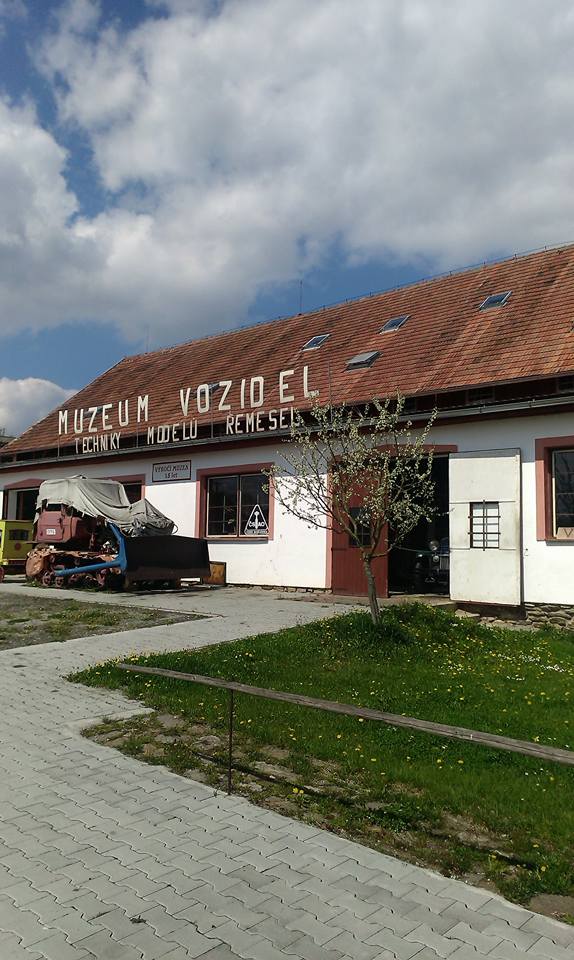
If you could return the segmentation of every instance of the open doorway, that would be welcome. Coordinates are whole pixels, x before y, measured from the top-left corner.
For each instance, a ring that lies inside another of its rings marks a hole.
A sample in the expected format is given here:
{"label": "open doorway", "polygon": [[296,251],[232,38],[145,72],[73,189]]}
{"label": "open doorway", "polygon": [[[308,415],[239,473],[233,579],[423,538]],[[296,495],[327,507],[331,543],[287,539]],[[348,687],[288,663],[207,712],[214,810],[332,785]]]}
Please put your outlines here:
{"label": "open doorway", "polygon": [[[372,564],[379,597],[388,597],[388,592],[449,594],[449,455],[439,454],[433,458],[432,475],[435,485],[436,512],[431,521],[421,521],[401,544],[391,550],[388,556],[378,557]],[[367,596],[367,583],[359,548],[361,533],[355,540],[342,530],[335,528],[332,533],[331,552],[331,588],[334,594]],[[357,510],[361,499],[357,498]]]}
{"label": "open doorway", "polygon": [[432,466],[432,474],[435,485],[436,512],[431,521],[422,520],[412,532],[397,546],[391,550],[388,560],[388,578],[390,591],[399,592],[449,594],[449,462],[448,455],[435,455]]}
{"label": "open doorway", "polygon": [[38,492],[38,487],[28,489],[22,488],[6,490],[4,494],[3,507],[3,519],[12,520],[33,521],[35,517],[36,503]]}

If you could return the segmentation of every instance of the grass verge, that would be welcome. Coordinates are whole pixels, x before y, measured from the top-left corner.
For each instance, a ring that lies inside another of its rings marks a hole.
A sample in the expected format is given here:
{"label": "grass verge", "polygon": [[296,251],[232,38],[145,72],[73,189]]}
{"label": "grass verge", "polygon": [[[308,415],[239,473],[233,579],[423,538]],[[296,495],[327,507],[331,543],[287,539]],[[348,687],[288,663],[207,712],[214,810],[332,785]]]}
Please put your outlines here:
{"label": "grass verge", "polygon": [[[538,894],[574,897],[574,769],[370,722],[242,696],[236,697],[239,763],[245,770],[237,777],[238,787],[259,802],[292,813],[376,847],[490,887],[523,904]],[[573,747],[571,707],[574,673],[574,636],[563,632],[494,629],[421,605],[386,608],[381,626],[375,629],[365,613],[354,613],[206,649],[148,656],[136,662],[225,678],[460,725],[567,748]],[[226,693],[178,681],[125,674],[109,662],[75,676],[74,681],[119,688],[157,710],[175,724],[168,732],[156,716],[101,729],[94,734],[133,754],[182,772],[194,768],[212,783],[220,785],[227,714]]]}
{"label": "grass verge", "polygon": [[19,647],[109,633],[196,619],[193,615],[183,615],[163,611],[79,601],[22,596],[11,593],[0,595],[0,651]]}

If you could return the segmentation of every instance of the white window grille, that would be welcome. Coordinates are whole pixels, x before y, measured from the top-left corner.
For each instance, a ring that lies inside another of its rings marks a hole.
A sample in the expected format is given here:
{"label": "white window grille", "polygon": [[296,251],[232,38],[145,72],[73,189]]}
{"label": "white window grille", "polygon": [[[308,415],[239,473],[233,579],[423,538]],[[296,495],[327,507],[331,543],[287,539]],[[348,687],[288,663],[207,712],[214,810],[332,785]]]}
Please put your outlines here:
{"label": "white window grille", "polygon": [[476,549],[498,549],[500,545],[500,515],[499,502],[489,501],[470,502],[470,547]]}

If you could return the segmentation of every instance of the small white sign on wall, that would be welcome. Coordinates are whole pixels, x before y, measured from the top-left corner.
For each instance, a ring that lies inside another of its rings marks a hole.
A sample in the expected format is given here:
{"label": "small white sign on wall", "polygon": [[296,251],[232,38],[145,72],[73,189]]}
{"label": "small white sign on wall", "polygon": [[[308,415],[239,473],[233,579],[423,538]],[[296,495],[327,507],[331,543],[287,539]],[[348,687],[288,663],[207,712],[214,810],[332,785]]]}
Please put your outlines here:
{"label": "small white sign on wall", "polygon": [[153,464],[152,479],[152,483],[173,482],[187,480],[191,480],[191,460],[160,463]]}

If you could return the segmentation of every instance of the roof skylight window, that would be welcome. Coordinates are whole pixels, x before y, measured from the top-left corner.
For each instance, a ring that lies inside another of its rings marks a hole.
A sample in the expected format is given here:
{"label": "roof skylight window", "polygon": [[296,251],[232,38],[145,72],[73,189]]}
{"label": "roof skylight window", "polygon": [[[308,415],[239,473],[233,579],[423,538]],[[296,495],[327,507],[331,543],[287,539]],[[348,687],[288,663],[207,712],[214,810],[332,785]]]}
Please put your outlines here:
{"label": "roof skylight window", "polygon": [[497,294],[489,295],[481,304],[479,309],[482,310],[488,309],[505,305],[511,295],[511,291],[506,291]]}
{"label": "roof skylight window", "polygon": [[369,367],[372,365],[379,356],[379,351],[368,351],[356,355],[347,362],[347,369],[351,370]]}
{"label": "roof skylight window", "polygon": [[301,349],[305,351],[319,348],[329,337],[329,334],[325,334],[321,335],[317,335],[311,338]]}
{"label": "roof skylight window", "polygon": [[390,332],[398,329],[404,325],[409,318],[410,315],[404,314],[392,318],[387,321],[382,328],[380,332],[382,333],[386,332]]}

